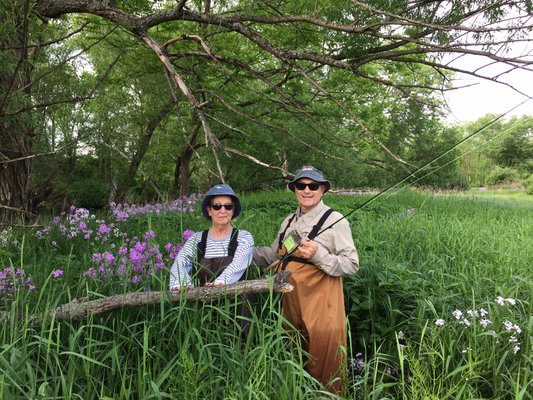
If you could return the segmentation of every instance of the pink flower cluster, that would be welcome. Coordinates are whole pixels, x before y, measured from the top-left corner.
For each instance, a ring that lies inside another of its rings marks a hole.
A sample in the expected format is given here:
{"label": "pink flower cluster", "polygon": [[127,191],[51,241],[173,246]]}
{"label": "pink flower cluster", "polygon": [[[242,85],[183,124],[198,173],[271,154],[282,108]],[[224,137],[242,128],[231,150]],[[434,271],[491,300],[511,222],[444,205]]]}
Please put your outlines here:
{"label": "pink flower cluster", "polygon": [[[57,251],[64,247],[58,239],[63,237],[67,240],[81,240],[95,249],[91,259],[92,266],[84,272],[83,276],[101,280],[113,278],[117,278],[124,284],[138,285],[144,280],[151,277],[157,272],[166,268],[166,265],[172,263],[181,248],[181,244],[168,243],[160,250],[160,245],[155,242],[155,232],[151,231],[144,234],[142,240],[136,237],[130,239],[128,233],[121,230],[121,222],[125,221],[131,217],[141,216],[150,213],[163,214],[169,212],[193,212],[200,195],[193,194],[168,203],[139,206],[131,204],[110,204],[112,222],[107,222],[99,219],[87,209],[71,206],[53,219],[51,223],[35,233],[36,237],[49,242],[53,250]],[[59,268],[52,272],[53,278],[58,278],[64,273]],[[188,239],[195,232],[191,231],[184,231],[184,240]]]}
{"label": "pink flower cluster", "polygon": [[110,206],[112,216],[117,221],[124,221],[131,217],[153,213],[154,214],[163,214],[169,212],[180,212],[184,213],[189,212],[193,212],[196,204],[200,197],[197,193],[180,198],[168,203],[164,203],[148,204],[141,206],[138,205],[125,203],[121,204],[111,203]]}
{"label": "pink flower cluster", "polygon": [[81,237],[86,240],[92,239],[96,242],[107,242],[111,236],[115,236],[119,237],[123,234],[117,229],[113,223],[107,224],[103,220],[98,220],[94,214],[90,214],[88,210],[84,208],[78,208],[71,206],[67,212],[63,212],[58,216],[53,219],[51,224],[36,232],[36,236],[40,239],[45,237],[56,230],[69,240],[73,239],[77,237]]}
{"label": "pink flower cluster", "polygon": [[6,268],[2,271],[0,271],[0,300],[11,298],[16,290],[22,290],[33,291],[35,288],[35,286],[31,284],[31,280],[29,276],[26,276],[26,272],[22,269],[17,269],[15,272],[14,268],[10,267],[11,268]]}
{"label": "pink flower cluster", "polygon": [[[128,235],[121,231],[117,226],[118,223],[128,220],[131,217],[139,216],[151,213],[158,214],[163,214],[169,212],[193,212],[200,197],[197,193],[173,201],[168,203],[163,203],[149,204],[142,206],[131,204],[120,204],[110,203],[111,214],[114,222],[107,223],[99,219],[87,209],[70,206],[68,211],[64,211],[53,219],[50,225],[44,227],[43,229],[36,231],[35,236],[41,240],[55,233],[65,237],[69,240],[80,237],[88,241],[91,240],[90,244],[102,243],[110,241],[114,238],[124,238]],[[2,233],[1,237],[7,236],[7,231]],[[53,241],[52,246],[57,248],[57,243]]]}
{"label": "pink flower cluster", "polygon": [[[83,276],[95,279],[101,278],[108,279],[112,277],[118,277],[125,285],[129,282],[134,285],[138,285],[144,280],[150,277],[158,271],[165,269],[165,265],[172,262],[181,248],[181,245],[175,245],[169,242],[164,248],[166,255],[165,257],[161,252],[158,244],[153,242],[155,235],[155,231],[150,231],[145,233],[142,241],[135,236],[131,241],[127,240],[125,244],[119,248],[116,254],[108,251],[100,253],[93,253],[91,262],[95,265],[83,273]],[[188,230],[184,232],[184,238],[189,237],[195,232]]]}

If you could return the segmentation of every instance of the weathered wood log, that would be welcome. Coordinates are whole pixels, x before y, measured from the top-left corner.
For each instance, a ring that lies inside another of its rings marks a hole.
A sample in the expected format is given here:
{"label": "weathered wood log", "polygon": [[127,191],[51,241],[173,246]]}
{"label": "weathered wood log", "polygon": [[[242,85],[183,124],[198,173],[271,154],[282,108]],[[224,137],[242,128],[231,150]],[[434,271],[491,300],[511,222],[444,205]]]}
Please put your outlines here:
{"label": "weathered wood log", "polygon": [[[165,291],[130,292],[124,294],[111,296],[89,301],[75,299],[69,303],[60,306],[48,312],[48,318],[52,318],[57,321],[74,320],[81,320],[91,316],[105,313],[122,307],[137,307],[158,304],[163,301],[175,302],[195,300],[205,302],[211,302],[227,297],[231,298],[243,294],[254,294],[272,291],[283,293],[292,291],[293,286],[288,283],[291,273],[287,271],[280,271],[272,277],[254,280],[247,280],[224,286],[190,288],[181,292]],[[39,325],[46,315],[36,314],[31,314],[26,317],[32,325]],[[0,319],[8,322],[12,316],[9,312],[0,312]]]}

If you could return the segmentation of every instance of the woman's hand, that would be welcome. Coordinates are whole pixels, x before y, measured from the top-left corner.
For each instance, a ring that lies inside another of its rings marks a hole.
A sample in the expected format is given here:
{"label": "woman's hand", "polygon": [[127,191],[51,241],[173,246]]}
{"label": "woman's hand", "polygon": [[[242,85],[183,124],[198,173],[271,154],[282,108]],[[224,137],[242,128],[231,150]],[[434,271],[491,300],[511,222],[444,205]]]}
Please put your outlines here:
{"label": "woman's hand", "polygon": [[208,282],[204,285],[207,287],[224,286],[224,283],[220,282]]}

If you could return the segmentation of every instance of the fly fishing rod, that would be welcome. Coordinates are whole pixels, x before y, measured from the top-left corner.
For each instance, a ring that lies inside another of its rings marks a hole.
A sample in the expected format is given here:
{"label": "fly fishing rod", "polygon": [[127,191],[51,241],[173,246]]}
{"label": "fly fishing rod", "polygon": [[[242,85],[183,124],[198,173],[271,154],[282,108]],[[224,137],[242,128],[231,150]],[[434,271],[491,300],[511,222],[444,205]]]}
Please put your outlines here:
{"label": "fly fishing rod", "polygon": [[[344,214],[339,218],[326,227],[320,230],[312,239],[313,239],[334,226],[341,221],[345,219],[359,210],[365,207],[411,178],[413,178],[420,172],[436,161],[442,158],[462,144],[469,140],[495,123],[520,106],[533,98],[529,97],[500,115],[494,118],[484,125],[445,150],[435,157],[418,168],[413,172],[408,173],[407,175],[398,181],[393,183],[358,206],[352,208],[348,213]],[[300,247],[301,243],[296,243],[296,245],[279,260],[277,260],[264,269],[265,271],[276,267],[290,256]],[[432,171],[417,180],[424,178],[435,171]]]}
{"label": "fly fishing rod", "polygon": [[[351,209],[348,213],[343,215],[338,219],[318,232],[314,237],[318,236],[325,231],[331,228],[339,222],[381,197],[385,194],[407,181],[410,178],[414,178],[416,174],[420,172],[436,161],[440,159],[448,154],[462,144],[477,135],[481,132],[501,119],[508,114],[528,101],[532,99],[532,97],[528,97],[520,103],[511,108],[504,113],[494,118],[480,128],[476,130],[445,150],[434,158],[424,164],[413,172],[408,174],[400,180],[390,185],[364,202],[360,205]],[[433,171],[423,176],[424,178],[435,171]]]}

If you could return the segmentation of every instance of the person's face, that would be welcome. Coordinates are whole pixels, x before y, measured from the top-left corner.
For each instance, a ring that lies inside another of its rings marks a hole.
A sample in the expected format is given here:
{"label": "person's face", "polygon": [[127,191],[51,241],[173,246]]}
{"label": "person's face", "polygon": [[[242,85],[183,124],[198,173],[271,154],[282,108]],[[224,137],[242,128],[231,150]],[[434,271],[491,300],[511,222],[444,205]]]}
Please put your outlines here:
{"label": "person's face", "polygon": [[[315,207],[319,203],[321,199],[325,189],[325,185],[316,182],[308,178],[302,178],[296,182],[295,187],[295,194],[302,212],[305,213]],[[316,188],[317,184],[318,186],[317,190],[310,190]],[[307,186],[311,183],[311,187]],[[305,187],[301,187],[305,185]]]}
{"label": "person's face", "polygon": [[[207,208],[208,215],[210,216],[213,224],[218,225],[224,225],[229,224],[232,218],[235,206],[231,197],[229,196],[215,196],[211,198],[210,203]],[[226,207],[231,207],[231,210],[226,209]]]}

